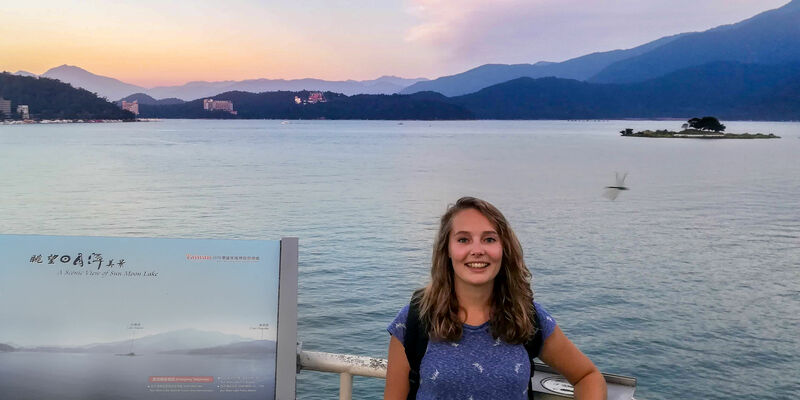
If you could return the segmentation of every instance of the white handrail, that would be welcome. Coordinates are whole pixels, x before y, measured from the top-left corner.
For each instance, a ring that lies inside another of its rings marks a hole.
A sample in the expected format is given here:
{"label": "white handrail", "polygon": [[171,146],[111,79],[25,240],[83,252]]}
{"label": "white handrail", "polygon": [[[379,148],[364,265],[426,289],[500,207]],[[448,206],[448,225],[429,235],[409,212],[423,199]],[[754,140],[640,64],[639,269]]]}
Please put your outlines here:
{"label": "white handrail", "polygon": [[339,354],[320,352],[304,351],[300,350],[298,353],[298,366],[303,369],[325,372],[340,373],[340,389],[339,396],[340,400],[352,400],[352,395],[353,375],[380,378],[386,379],[387,360],[378,358],[345,354]]}
{"label": "white handrail", "polygon": [[[354,355],[307,351],[298,349],[297,357],[298,368],[322,372],[340,373],[340,400],[352,400],[353,375],[386,379],[387,360],[385,359]],[[636,385],[636,378],[604,373],[603,375],[609,387],[608,399],[616,399],[635,400],[633,396]],[[560,377],[557,373],[544,364],[537,362],[536,367],[537,373],[549,378],[544,380]],[[540,399],[563,398],[562,397],[545,394],[551,390],[534,387]]]}
{"label": "white handrail", "polygon": [[298,353],[300,368],[324,372],[347,373],[354,375],[381,378],[385,379],[386,375],[387,360],[383,359],[364,356],[307,351],[302,350]]}

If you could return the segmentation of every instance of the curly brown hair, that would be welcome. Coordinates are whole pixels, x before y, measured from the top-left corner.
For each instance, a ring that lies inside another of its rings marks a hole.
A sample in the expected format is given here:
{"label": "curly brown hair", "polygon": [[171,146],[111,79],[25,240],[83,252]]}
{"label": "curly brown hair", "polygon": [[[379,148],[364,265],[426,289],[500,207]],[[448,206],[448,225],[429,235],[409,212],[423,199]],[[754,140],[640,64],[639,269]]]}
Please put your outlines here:
{"label": "curly brown hair", "polygon": [[503,214],[494,206],[488,202],[472,197],[462,197],[454,204],[450,205],[440,221],[440,226],[433,248],[430,283],[417,293],[421,320],[427,328],[430,338],[437,340],[456,341],[462,337],[462,322],[458,315],[459,305],[454,288],[454,272],[448,249],[454,216],[461,211],[474,208],[487,218],[496,230],[502,244],[503,251],[501,268],[495,279],[491,298],[490,331],[493,337],[512,344],[522,344],[533,336],[537,328],[535,324],[533,300],[533,292],[530,285],[531,274],[525,264],[521,245]]}

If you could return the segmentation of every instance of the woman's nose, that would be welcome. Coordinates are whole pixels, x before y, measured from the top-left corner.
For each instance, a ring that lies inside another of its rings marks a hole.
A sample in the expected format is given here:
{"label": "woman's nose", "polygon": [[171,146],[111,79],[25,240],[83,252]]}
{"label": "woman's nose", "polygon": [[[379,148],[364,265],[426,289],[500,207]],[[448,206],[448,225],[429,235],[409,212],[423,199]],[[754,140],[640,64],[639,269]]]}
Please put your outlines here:
{"label": "woman's nose", "polygon": [[483,255],[485,252],[482,246],[477,244],[473,246],[470,252],[471,255],[476,256]]}

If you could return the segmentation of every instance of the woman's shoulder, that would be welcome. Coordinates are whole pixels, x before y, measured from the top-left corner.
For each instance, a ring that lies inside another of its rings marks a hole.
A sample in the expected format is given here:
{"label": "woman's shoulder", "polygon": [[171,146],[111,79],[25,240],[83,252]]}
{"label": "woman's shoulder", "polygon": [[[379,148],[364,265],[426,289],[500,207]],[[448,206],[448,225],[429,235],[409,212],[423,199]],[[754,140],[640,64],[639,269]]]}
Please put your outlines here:
{"label": "woman's shoulder", "polygon": [[410,304],[406,304],[398,313],[392,322],[388,325],[387,330],[391,335],[397,337],[400,342],[404,342],[405,335],[406,329],[406,324],[408,316]]}
{"label": "woman's shoulder", "polygon": [[410,308],[410,307],[409,303],[405,305],[400,309],[395,319],[398,319],[402,317],[403,323],[407,319]]}
{"label": "woman's shoulder", "polygon": [[555,320],[549,312],[538,302],[534,301],[534,305],[537,315],[540,326],[539,328],[542,329],[543,339],[547,339],[554,330],[557,324]]}

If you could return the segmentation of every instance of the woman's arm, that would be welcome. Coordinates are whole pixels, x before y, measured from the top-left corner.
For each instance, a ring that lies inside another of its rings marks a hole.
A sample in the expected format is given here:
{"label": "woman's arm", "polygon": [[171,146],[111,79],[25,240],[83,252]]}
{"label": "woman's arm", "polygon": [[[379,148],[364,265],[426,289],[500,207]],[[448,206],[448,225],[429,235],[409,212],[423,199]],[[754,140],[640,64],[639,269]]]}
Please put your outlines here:
{"label": "woman's arm", "polygon": [[384,400],[406,400],[409,390],[409,377],[410,367],[405,352],[404,346],[395,336],[391,336],[389,347],[386,382],[384,394]]}
{"label": "woman's arm", "polygon": [[565,377],[574,387],[574,398],[581,400],[607,399],[607,390],[605,380],[601,373],[588,357],[583,354],[566,336],[557,325],[553,332],[544,342],[539,358]]}

